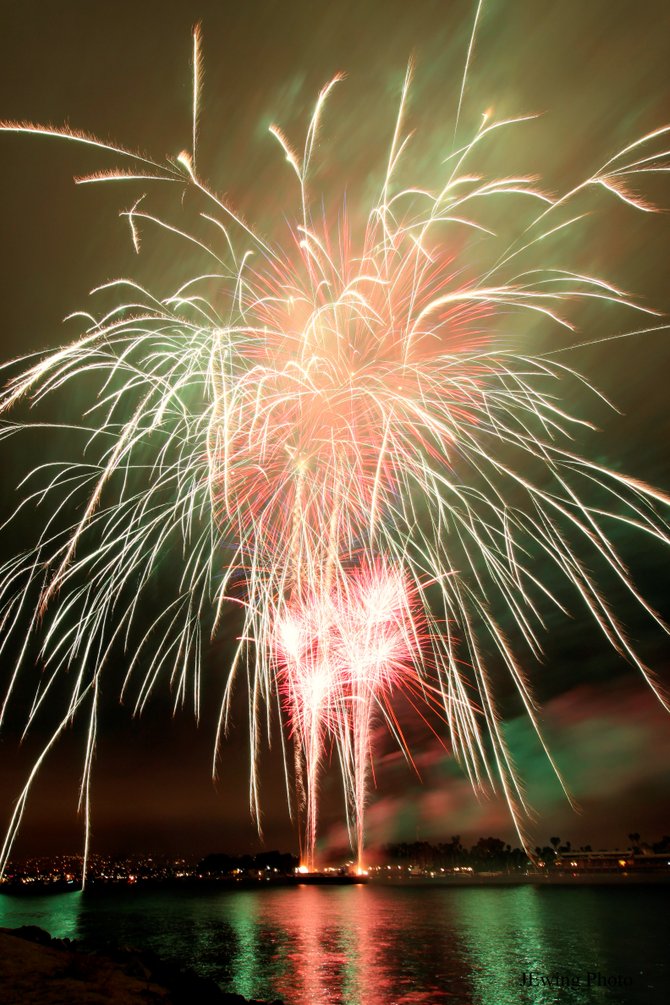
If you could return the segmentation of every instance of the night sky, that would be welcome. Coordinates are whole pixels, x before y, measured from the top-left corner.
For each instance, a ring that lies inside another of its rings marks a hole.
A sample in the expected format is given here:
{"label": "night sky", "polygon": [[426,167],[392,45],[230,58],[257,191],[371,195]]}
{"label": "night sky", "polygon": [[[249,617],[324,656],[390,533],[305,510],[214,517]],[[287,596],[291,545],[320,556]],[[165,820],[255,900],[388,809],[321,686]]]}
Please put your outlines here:
{"label": "night sky", "polygon": [[[203,20],[205,65],[199,168],[218,190],[267,233],[294,207],[293,179],[266,127],[277,120],[289,135],[300,137],[319,89],[338,69],[348,74],[329,108],[319,183],[345,188],[352,203],[383,167],[407,57],[414,55],[417,66],[412,112],[421,135],[416,169],[429,178],[448,151],[474,4],[462,0],[363,3],[227,2],[5,3],[0,34],[0,118],[69,124],[161,158],[189,146],[191,25]],[[544,112],[525,139],[500,142],[486,167],[542,175],[548,188],[560,192],[640,134],[670,121],[670,7],[664,2],[494,0],[486,4],[464,107],[465,124],[493,105],[499,113]],[[574,619],[552,617],[541,666],[526,660],[539,699],[547,740],[581,809],[577,815],[569,807],[502,680],[500,683],[507,735],[537,817],[530,829],[538,844],[557,834],[575,845],[624,846],[631,830],[648,841],[670,831],[670,720],[633,669],[618,658],[573,603]],[[67,313],[86,307],[89,289],[119,275],[131,275],[161,294],[198,267],[169,239],[148,235],[139,258],[120,215],[146,189],[74,185],[72,176],[117,165],[116,159],[53,139],[0,135],[3,358],[57,346],[78,333]],[[198,727],[188,707],[173,717],[167,685],[159,689],[140,721],[119,705],[108,674],[93,778],[93,851],[246,851],[261,846],[248,812],[248,736],[243,691],[235,695],[235,725],[223,749],[216,785],[210,779],[217,704],[235,623],[207,655],[204,714]],[[667,331],[576,350],[569,358],[618,406],[588,413],[603,432],[585,435],[577,447],[592,457],[670,491]],[[377,789],[367,814],[369,843],[491,834],[513,839],[506,809],[495,799],[477,803],[460,772],[423,724],[407,719],[422,785],[384,734],[378,740]],[[595,219],[576,238],[576,260],[627,288],[645,303],[670,313],[669,216],[639,214],[596,197],[591,203]],[[84,731],[75,729],[58,744],[34,789],[15,854],[75,850],[82,847],[76,800],[84,746]],[[45,734],[38,729],[18,746],[30,680],[0,737],[0,830]],[[286,806],[279,743],[264,751],[261,765],[264,847],[297,848]],[[666,554],[641,540],[620,541],[645,595],[666,617],[670,616]],[[623,613],[640,651],[657,673],[670,683],[668,638],[628,608]],[[341,785],[335,768],[325,777],[322,834],[331,846],[343,845]],[[17,477],[38,456],[39,438],[24,439],[36,456],[4,455],[1,499],[5,512],[13,505]],[[626,330],[605,311],[583,314],[575,342]],[[644,182],[644,193],[670,208],[670,181]],[[11,535],[0,540],[8,556],[16,547]],[[0,666],[3,681],[12,671],[9,657]]]}

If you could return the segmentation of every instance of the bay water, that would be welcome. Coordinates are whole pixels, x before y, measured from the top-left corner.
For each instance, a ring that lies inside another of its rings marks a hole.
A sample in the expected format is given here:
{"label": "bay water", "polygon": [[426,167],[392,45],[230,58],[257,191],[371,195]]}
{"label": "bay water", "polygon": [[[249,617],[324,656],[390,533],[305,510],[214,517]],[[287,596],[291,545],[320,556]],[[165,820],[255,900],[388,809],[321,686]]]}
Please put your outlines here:
{"label": "bay water", "polygon": [[74,938],[92,946],[117,945],[153,950],[164,958],[176,960],[217,981],[223,989],[266,1000],[281,998],[288,1005],[512,1005],[518,1002],[611,1005],[660,1005],[670,1001],[670,927],[668,905],[669,886],[597,886],[415,887],[371,884],[360,886],[308,886],[230,890],[110,888],[50,895],[0,895],[0,926],[39,925],[55,936]]}

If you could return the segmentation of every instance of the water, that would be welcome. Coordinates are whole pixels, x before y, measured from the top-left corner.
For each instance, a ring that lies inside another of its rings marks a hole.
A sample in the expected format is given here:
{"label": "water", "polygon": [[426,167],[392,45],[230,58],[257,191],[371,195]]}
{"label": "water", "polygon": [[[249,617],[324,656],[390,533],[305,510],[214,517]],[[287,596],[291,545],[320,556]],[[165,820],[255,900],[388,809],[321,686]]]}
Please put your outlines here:
{"label": "water", "polygon": [[[36,923],[56,936],[147,948],[187,964],[231,990],[251,998],[283,998],[287,1005],[511,1005],[521,1002],[608,1005],[660,1005],[670,1000],[667,887],[512,887],[445,888],[369,886],[286,888],[213,892],[160,890],[96,891],[46,896],[0,897],[0,927]],[[541,986],[541,977],[563,981],[564,986]],[[532,987],[522,977],[534,973]]]}

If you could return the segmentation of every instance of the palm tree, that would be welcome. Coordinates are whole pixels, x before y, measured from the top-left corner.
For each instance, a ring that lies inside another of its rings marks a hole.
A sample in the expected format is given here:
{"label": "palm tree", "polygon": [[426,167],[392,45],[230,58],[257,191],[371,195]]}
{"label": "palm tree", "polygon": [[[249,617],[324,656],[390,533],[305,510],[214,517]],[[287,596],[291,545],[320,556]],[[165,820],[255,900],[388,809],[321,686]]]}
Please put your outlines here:
{"label": "palm tree", "polygon": [[639,853],[639,845],[641,837],[639,833],[629,833],[628,837],[632,844],[632,850],[633,854]]}

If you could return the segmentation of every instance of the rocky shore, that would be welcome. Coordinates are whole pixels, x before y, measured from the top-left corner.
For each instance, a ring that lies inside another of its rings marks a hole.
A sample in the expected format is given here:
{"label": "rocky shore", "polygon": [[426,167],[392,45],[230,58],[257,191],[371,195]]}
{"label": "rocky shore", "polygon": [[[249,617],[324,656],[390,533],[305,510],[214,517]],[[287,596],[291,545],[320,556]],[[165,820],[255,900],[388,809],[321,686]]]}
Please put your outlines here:
{"label": "rocky shore", "polygon": [[148,951],[125,948],[92,952],[70,940],[52,938],[49,933],[35,926],[26,926],[16,929],[0,929],[0,1005],[105,1005],[192,1005],[196,1002],[200,1005],[283,1005],[279,1001],[263,1003],[225,992],[212,980],[200,976],[191,969],[162,959]]}

